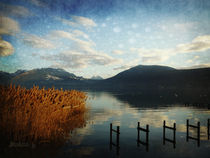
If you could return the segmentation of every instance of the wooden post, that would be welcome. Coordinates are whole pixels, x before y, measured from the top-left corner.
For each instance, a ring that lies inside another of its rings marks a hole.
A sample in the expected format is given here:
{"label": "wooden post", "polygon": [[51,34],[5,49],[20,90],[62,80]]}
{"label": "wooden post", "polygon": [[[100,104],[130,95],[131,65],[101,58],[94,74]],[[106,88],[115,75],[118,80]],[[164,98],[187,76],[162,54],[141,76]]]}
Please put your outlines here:
{"label": "wooden post", "polygon": [[140,134],[139,127],[140,129],[140,122],[138,122],[137,131],[137,146],[139,146]]}
{"label": "wooden post", "polygon": [[[140,122],[138,122],[137,131],[138,132],[137,137],[137,144],[138,148],[140,144],[141,144],[145,146],[146,146],[146,151],[150,150],[148,149],[149,147],[148,148],[149,144],[149,126],[147,123],[146,128],[144,128],[140,127]],[[146,136],[145,141],[141,141],[140,138],[141,140],[140,135],[141,131],[146,133],[145,138]]]}
{"label": "wooden post", "polygon": [[198,146],[200,146],[200,122],[198,122],[197,125],[198,126],[197,133],[198,142]]}
{"label": "wooden post", "polygon": [[[119,142],[120,128],[121,127],[117,126],[117,130],[112,129],[112,122],[110,125],[110,150],[112,150],[112,146],[113,144],[116,148],[117,155],[119,155]],[[112,140],[112,132],[116,133],[116,143],[113,143]]]}
{"label": "wooden post", "polygon": [[117,140],[116,145],[116,152],[119,157],[119,138],[120,132],[120,128],[121,127],[117,126],[117,136],[116,140],[117,138],[116,142]]}
{"label": "wooden post", "polygon": [[139,141],[140,139],[140,134],[139,130],[140,126],[140,122],[138,122],[138,126],[137,129],[138,133],[138,137],[137,137]]}
{"label": "wooden post", "polygon": [[148,153],[149,149],[149,125],[147,123],[146,128],[147,132],[146,133],[146,144],[147,142],[146,146],[146,150]]}
{"label": "wooden post", "polygon": [[187,118],[187,134],[186,139],[188,142],[189,134],[189,120]]}
{"label": "wooden post", "polygon": [[[197,127],[196,125],[193,125],[189,124],[189,120],[187,118],[187,141],[190,139],[198,140],[197,141],[198,148],[200,145],[200,122],[197,123]],[[189,136],[189,127],[194,128],[198,129],[197,130],[197,137],[196,138],[191,136]]]}
{"label": "wooden post", "polygon": [[110,150],[112,150],[112,122],[110,125]]}
{"label": "wooden post", "polygon": [[163,126],[163,144],[165,144],[165,124],[166,124],[164,119]]}
{"label": "wooden post", "polygon": [[146,125],[146,141],[148,147],[149,141],[149,125]]}
{"label": "wooden post", "polygon": [[209,130],[210,126],[210,119],[208,119],[207,125],[207,129],[208,139],[209,141],[210,135],[210,128]]}
{"label": "wooden post", "polygon": [[174,123],[173,138],[174,142],[176,142],[176,123]]}
{"label": "wooden post", "polygon": [[173,144],[174,146],[172,147],[176,148],[176,123],[174,123],[173,138],[174,142]]}
{"label": "wooden post", "polygon": [[117,145],[116,143],[117,147],[119,147],[119,139],[120,129],[118,125],[117,128]]}

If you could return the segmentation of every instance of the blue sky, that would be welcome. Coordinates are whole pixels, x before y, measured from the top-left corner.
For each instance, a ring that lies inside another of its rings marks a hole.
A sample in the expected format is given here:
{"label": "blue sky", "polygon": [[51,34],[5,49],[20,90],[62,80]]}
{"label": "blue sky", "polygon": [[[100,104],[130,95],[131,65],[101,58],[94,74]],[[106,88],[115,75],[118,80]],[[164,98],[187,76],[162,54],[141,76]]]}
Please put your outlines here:
{"label": "blue sky", "polygon": [[79,76],[88,77],[95,75],[99,75],[105,78],[110,77],[120,72],[129,68],[140,64],[145,65],[160,65],[171,66],[177,68],[186,68],[209,67],[210,63],[210,0],[17,0],[0,0],[0,70],[9,72],[13,72],[19,69],[30,69],[47,67],[62,68]]}

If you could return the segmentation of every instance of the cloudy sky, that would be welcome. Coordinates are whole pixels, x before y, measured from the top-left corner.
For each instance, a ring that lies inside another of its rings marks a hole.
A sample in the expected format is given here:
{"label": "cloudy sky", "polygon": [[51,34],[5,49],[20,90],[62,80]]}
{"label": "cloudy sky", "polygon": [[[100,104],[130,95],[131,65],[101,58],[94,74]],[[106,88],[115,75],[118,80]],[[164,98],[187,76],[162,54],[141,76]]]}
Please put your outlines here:
{"label": "cloudy sky", "polygon": [[0,0],[0,71],[14,72],[18,69],[30,69],[46,67],[62,68],[79,76],[90,77],[94,75],[99,75],[105,78],[109,77],[129,68],[140,64],[145,65],[164,65],[179,68],[205,67],[210,66],[210,0]]}

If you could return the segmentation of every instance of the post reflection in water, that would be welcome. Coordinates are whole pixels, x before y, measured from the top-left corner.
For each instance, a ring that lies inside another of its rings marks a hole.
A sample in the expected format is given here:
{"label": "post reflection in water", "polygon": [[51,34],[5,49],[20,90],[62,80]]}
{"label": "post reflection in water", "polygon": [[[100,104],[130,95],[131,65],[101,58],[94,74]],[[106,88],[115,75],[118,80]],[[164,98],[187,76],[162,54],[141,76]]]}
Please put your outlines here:
{"label": "post reflection in water", "polygon": [[[200,144],[200,122],[197,123],[197,127],[196,125],[189,124],[189,120],[187,118],[187,125],[186,123],[187,129],[187,134],[186,135],[187,137],[186,141],[187,139],[187,143],[189,139],[196,140],[197,141],[197,145],[199,148]],[[197,129],[197,137],[193,137],[189,135],[189,129],[190,127],[196,129]]]}
{"label": "post reflection in water", "polygon": [[[148,153],[149,149],[149,126],[147,123],[146,128],[147,129],[140,127],[140,122],[138,122],[137,131],[137,145],[139,148],[140,144],[141,144],[145,146],[146,146],[146,150]],[[144,131],[146,135],[146,139],[147,140],[143,141],[140,139],[140,134],[142,130],[143,133]]]}
{"label": "post reflection in water", "polygon": [[[112,150],[112,146],[115,146],[116,150],[116,154],[119,155],[119,151],[120,147],[119,142],[120,128],[121,127],[117,126],[117,130],[113,129],[112,126],[112,122],[110,125],[110,150]],[[112,135],[113,131],[115,135],[116,133],[116,143],[113,142],[112,136],[113,134]]]}

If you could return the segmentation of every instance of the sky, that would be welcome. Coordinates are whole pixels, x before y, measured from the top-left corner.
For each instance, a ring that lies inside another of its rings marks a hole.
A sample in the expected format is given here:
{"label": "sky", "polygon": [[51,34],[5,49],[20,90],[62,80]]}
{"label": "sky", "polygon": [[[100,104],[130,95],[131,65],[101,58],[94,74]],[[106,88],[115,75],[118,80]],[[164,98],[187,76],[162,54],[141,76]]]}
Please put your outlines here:
{"label": "sky", "polygon": [[137,65],[159,65],[168,66],[176,68],[191,68],[210,67],[210,0],[0,0],[0,71],[13,72],[19,69],[30,70],[30,69],[51,67],[54,68],[61,68],[78,76],[82,76],[88,78],[99,75],[104,78],[108,78],[120,72]]}

